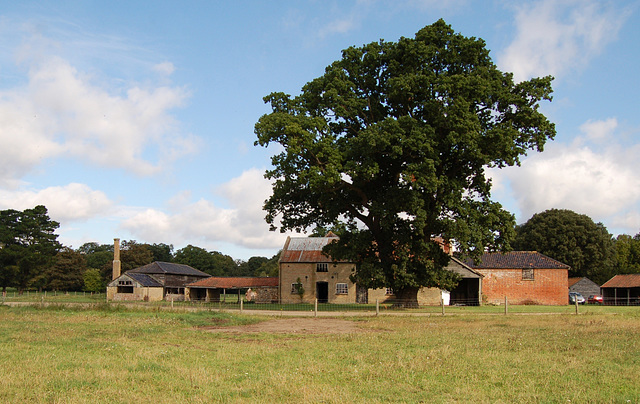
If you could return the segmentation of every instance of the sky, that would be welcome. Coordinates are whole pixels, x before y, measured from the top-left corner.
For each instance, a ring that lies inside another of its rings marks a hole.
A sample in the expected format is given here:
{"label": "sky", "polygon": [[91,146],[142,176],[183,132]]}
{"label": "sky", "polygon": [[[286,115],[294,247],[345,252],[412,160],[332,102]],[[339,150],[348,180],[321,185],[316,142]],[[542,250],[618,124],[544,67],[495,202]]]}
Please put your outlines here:
{"label": "sky", "polygon": [[305,83],[323,74],[324,68],[341,57],[341,50],[384,39],[390,41],[413,36],[421,28],[443,18],[457,33],[484,39],[499,70],[513,72],[516,81],[553,75],[554,101],[542,103],[541,110],[556,125],[557,135],[542,153],[530,152],[519,167],[491,171],[494,197],[523,224],[534,214],[553,208],[574,210],[604,224],[612,235],[640,233],[640,0],[566,0],[562,1],[456,0],[140,1],[0,1],[0,209],[26,209],[45,204],[52,219],[60,223],[58,241],[75,249],[87,242],[112,243],[114,238],[172,245],[177,250],[190,244],[245,260],[253,256],[273,256],[283,246],[287,233],[270,232],[261,207],[272,189],[263,176],[276,149],[255,147],[254,123],[270,110],[261,98],[276,90],[297,96]]}

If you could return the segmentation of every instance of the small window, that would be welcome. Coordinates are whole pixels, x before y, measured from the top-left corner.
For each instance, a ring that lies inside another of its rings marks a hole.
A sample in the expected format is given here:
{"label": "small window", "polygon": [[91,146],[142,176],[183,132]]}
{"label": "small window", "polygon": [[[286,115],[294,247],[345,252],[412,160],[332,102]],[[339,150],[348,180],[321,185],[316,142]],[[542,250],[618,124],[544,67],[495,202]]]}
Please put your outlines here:
{"label": "small window", "polygon": [[385,295],[394,295],[394,292],[392,288],[386,288],[385,293]]}
{"label": "small window", "polygon": [[337,283],[336,286],[336,294],[348,294],[348,284],[346,283]]}
{"label": "small window", "polygon": [[523,268],[522,271],[522,280],[534,280],[534,269],[532,268]]}
{"label": "small window", "polygon": [[302,284],[300,283],[292,283],[291,286],[291,294],[298,294],[301,288],[302,288]]}
{"label": "small window", "polygon": [[328,272],[328,264],[326,263],[317,263],[316,266],[316,272]]}
{"label": "small window", "polygon": [[134,293],[134,289],[133,286],[118,286],[117,289],[117,293],[121,293],[132,294]]}

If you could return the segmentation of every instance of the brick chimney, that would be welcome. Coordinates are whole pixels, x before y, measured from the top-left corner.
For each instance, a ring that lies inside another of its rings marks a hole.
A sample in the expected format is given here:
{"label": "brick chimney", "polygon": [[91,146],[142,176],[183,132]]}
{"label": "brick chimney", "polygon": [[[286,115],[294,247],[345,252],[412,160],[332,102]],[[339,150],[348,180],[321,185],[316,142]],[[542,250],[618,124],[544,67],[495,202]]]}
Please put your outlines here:
{"label": "brick chimney", "polygon": [[121,272],[120,250],[120,239],[115,237],[114,242],[114,253],[113,268],[112,279],[114,280],[120,276]]}

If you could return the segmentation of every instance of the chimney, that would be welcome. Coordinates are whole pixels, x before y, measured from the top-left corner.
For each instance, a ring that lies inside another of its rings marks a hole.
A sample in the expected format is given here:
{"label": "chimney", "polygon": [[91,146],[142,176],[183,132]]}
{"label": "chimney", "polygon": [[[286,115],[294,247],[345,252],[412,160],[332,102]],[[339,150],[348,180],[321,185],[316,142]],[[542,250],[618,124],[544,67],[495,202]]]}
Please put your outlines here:
{"label": "chimney", "polygon": [[120,276],[121,272],[120,250],[120,239],[115,237],[114,242],[114,253],[113,268],[112,279],[114,280]]}

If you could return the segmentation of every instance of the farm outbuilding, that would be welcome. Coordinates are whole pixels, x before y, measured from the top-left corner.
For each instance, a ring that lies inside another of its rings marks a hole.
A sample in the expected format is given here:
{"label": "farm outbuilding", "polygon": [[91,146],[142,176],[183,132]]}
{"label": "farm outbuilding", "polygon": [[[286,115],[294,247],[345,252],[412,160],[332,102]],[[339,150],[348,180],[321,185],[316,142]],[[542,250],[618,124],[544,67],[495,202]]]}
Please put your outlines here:
{"label": "farm outbuilding", "polygon": [[585,299],[593,295],[600,295],[600,286],[586,277],[575,277],[568,279],[569,292],[576,292],[581,294]]}
{"label": "farm outbuilding", "polygon": [[222,300],[226,300],[226,292],[231,291],[235,292],[240,300],[241,294],[246,293],[246,300],[258,303],[270,303],[278,301],[278,277],[211,277],[199,280],[185,286],[185,299],[192,301],[217,302]]}
{"label": "farm outbuilding", "polygon": [[640,274],[628,274],[624,275],[617,275],[612,278],[601,286],[601,290],[603,298],[603,303],[606,305],[640,305]]}
{"label": "farm outbuilding", "polygon": [[163,262],[153,262],[153,263],[128,271],[114,279],[107,287],[107,299],[118,301],[133,301],[137,300],[150,301],[171,300],[180,301],[185,299],[185,286],[198,280],[210,277],[210,275],[187,265]]}
{"label": "farm outbuilding", "polygon": [[468,260],[466,264],[483,275],[483,295],[487,303],[500,304],[504,302],[506,298],[509,303],[518,304],[568,305],[568,274],[569,266],[535,251],[514,251],[506,253],[486,253],[482,255],[479,262]]}

